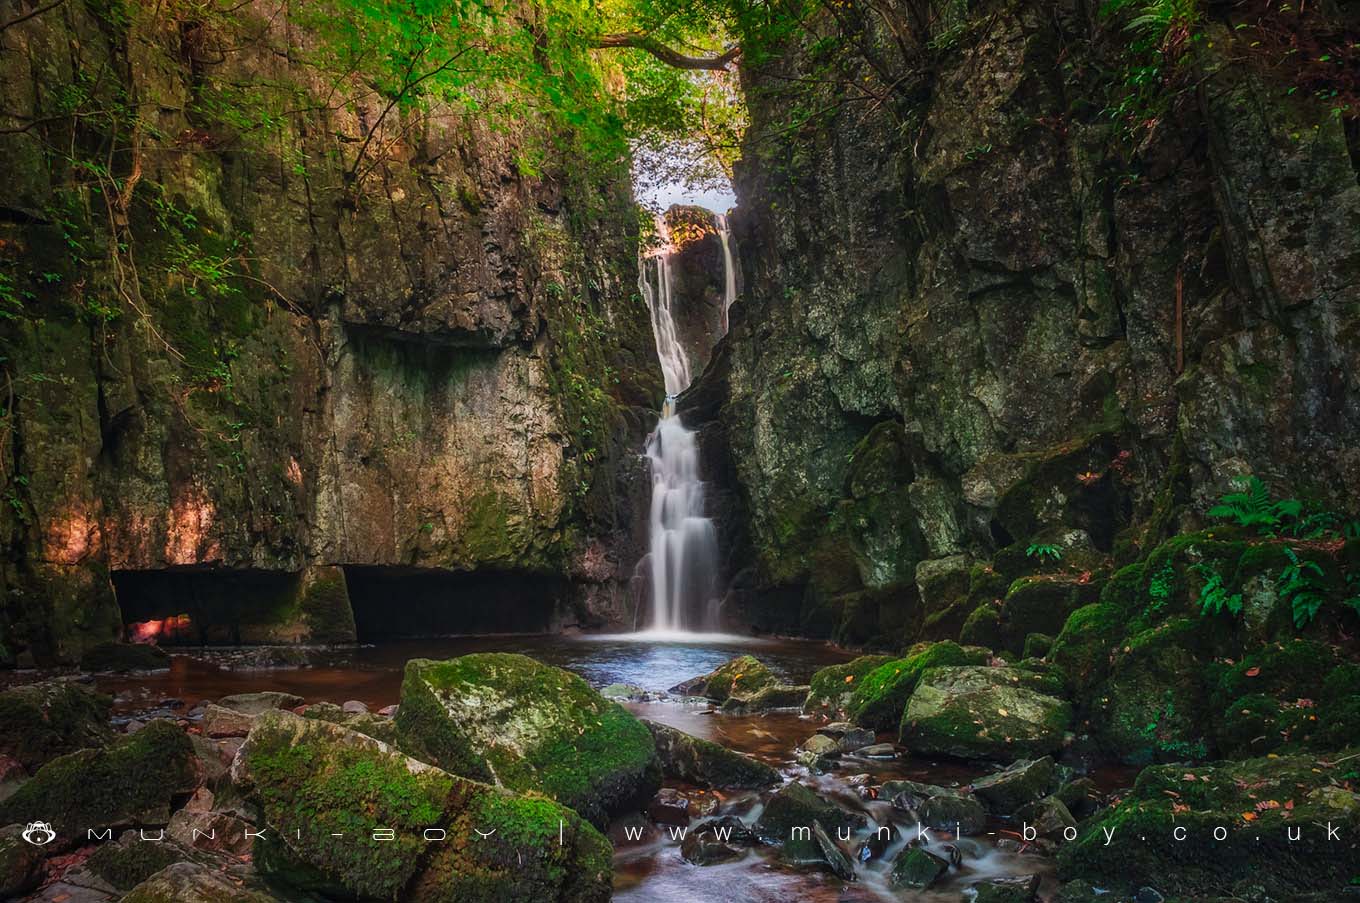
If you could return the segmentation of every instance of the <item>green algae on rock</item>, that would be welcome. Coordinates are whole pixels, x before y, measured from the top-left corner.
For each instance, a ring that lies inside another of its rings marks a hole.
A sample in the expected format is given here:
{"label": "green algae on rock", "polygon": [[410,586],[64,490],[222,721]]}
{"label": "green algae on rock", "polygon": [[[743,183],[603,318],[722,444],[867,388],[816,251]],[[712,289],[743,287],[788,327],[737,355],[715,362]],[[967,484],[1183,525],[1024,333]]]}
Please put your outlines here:
{"label": "green algae on rock", "polygon": [[893,660],[893,655],[867,655],[858,657],[847,663],[826,667],[815,672],[810,681],[809,693],[803,707],[804,714],[821,714],[836,720],[847,715],[849,705],[859,685],[868,674],[877,668]]}
{"label": "green algae on rock", "polygon": [[[233,776],[271,830],[256,842],[256,865],[271,878],[304,890],[386,900],[481,900],[524,899],[581,903],[608,900],[611,846],[594,828],[560,804],[540,796],[522,796],[451,774],[410,758],[385,743],[334,724],[273,710],[260,714],[233,767]],[[428,841],[425,829],[447,831],[448,843]],[[392,840],[377,840],[373,832],[380,828],[393,830]],[[480,842],[467,843],[475,828],[485,835]],[[534,849],[537,854],[520,860],[523,849]]]}
{"label": "green algae on rock", "polygon": [[948,755],[963,758],[1008,759],[1017,755],[1038,757],[1055,752],[1062,747],[1073,716],[1070,704],[1052,695],[1053,681],[1020,668],[970,666],[933,668],[923,673],[901,719],[901,743],[915,752]]}
{"label": "green algae on rock", "polygon": [[962,647],[950,640],[931,644],[919,644],[908,651],[905,657],[883,663],[859,680],[848,707],[848,717],[857,724],[877,730],[892,730],[900,724],[903,712],[923,673],[929,668],[943,666],[980,665],[989,659],[989,651],[976,647]]}
{"label": "green algae on rock", "polygon": [[0,693],[0,754],[12,757],[31,770],[58,756],[84,748],[103,746],[112,741],[114,734],[108,725],[113,699],[84,685],[70,681],[51,681],[10,688]]}
{"label": "green algae on rock", "polygon": [[723,789],[762,789],[779,783],[781,777],[775,769],[750,757],[660,723],[642,720],[654,739],[662,773],[667,777],[702,786]]}
{"label": "green algae on rock", "polygon": [[653,736],[641,722],[616,703],[605,699],[574,674],[513,653],[477,653],[446,661],[417,659],[407,662],[396,724],[403,749],[452,773],[522,791],[538,791],[570,807],[596,825],[605,825],[609,816],[650,797],[661,784]]}

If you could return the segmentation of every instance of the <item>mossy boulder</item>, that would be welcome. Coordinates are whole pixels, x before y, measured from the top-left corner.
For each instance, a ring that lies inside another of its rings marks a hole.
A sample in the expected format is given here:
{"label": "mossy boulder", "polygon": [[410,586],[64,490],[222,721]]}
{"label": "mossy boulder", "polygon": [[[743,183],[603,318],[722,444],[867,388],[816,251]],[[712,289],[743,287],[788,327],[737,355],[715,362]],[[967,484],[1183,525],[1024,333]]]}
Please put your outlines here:
{"label": "mossy boulder", "polygon": [[169,821],[175,799],[192,791],[198,779],[193,748],[188,736],[175,724],[158,719],[107,748],[82,750],[52,759],[0,806],[0,824],[49,821],[57,835],[52,848],[63,848],[83,839],[88,829],[165,825]]}
{"label": "mossy boulder", "polygon": [[1061,630],[1068,616],[1085,602],[1095,602],[1098,591],[1089,575],[1079,576],[1068,574],[1043,574],[1019,578],[1011,584],[997,614],[1000,621],[1000,639],[997,647],[1013,652],[1020,652],[1028,635],[1034,633],[1055,634]]}
{"label": "mossy boulder", "polygon": [[340,725],[393,745],[400,745],[400,733],[393,719],[367,712],[348,712],[333,703],[321,703],[308,706],[302,712],[303,717],[317,719]]}
{"label": "mossy boulder", "polygon": [[897,888],[925,889],[933,884],[946,873],[949,867],[948,861],[918,846],[909,846],[894,859],[890,874],[890,883]]}
{"label": "mossy boulder", "polygon": [[835,720],[846,716],[848,707],[859,685],[868,674],[880,666],[894,660],[891,655],[869,655],[856,658],[849,662],[821,669],[812,675],[808,694],[803,707],[804,713],[825,715]]}
{"label": "mossy boulder", "polygon": [[689,680],[670,690],[674,693],[704,697],[720,704],[733,696],[749,697],[765,687],[781,683],[776,675],[754,657],[749,655],[742,655],[723,664],[708,674]]}
{"label": "mossy boulder", "polygon": [[[1083,825],[1078,840],[1059,848],[1059,875],[1065,879],[1084,879],[1108,888],[1152,885],[1169,896],[1191,899],[1216,898],[1247,874],[1275,899],[1303,899],[1308,892],[1340,893],[1355,876],[1355,846],[1360,828],[1360,800],[1347,784],[1354,759],[1343,761],[1343,755],[1260,758],[1202,766],[1169,765],[1149,767],[1140,774],[1132,791],[1116,806],[1102,812]],[[1337,832],[1328,840],[1327,825]]]}
{"label": "mossy boulder", "polygon": [[84,748],[105,746],[115,737],[109,723],[112,704],[111,698],[82,684],[70,681],[50,681],[43,683],[14,687],[0,693],[0,754],[16,759],[30,771],[58,756]]}
{"label": "mossy boulder", "polygon": [[840,829],[858,829],[866,823],[864,817],[846,811],[800,782],[794,781],[784,786],[771,797],[753,828],[762,842],[781,846],[783,858],[795,863],[819,863],[824,861],[823,853],[812,835],[813,823],[819,823],[828,831],[834,832]]}
{"label": "mossy boulder", "polygon": [[157,646],[143,643],[132,644],[111,642],[98,645],[86,650],[80,658],[80,666],[83,670],[97,672],[123,672],[165,669],[169,667],[170,656]]}
{"label": "mossy boulder", "polygon": [[191,858],[191,854],[172,841],[156,842],[144,842],[136,832],[126,831],[114,842],[101,844],[84,863],[84,868],[120,891],[128,891],[168,866]]}
{"label": "mossy boulder", "polygon": [[780,683],[767,686],[749,695],[735,695],[728,698],[721,706],[721,711],[727,714],[750,714],[785,709],[800,709],[806,700],[810,689],[809,685],[793,685]]}
{"label": "mossy boulder", "polygon": [[[262,823],[270,829],[255,844],[255,862],[261,873],[283,884],[328,895],[393,900],[485,900],[606,901],[610,893],[611,846],[592,826],[560,804],[536,794],[522,795],[459,777],[410,758],[382,742],[331,723],[270,710],[260,715],[233,765],[233,779],[260,812]],[[425,840],[427,827],[447,831],[447,842]],[[393,840],[373,840],[377,828],[393,829]],[[470,844],[475,829],[482,835]]]}
{"label": "mossy boulder", "polygon": [[41,848],[29,843],[22,838],[23,825],[10,825],[0,828],[0,899],[14,899],[37,886],[42,876],[42,865],[45,858]]}
{"label": "mossy boulder", "polygon": [[1054,636],[1043,633],[1030,633],[1025,639],[1022,650],[1022,658],[1027,659],[1042,659],[1046,657],[1054,642]]}
{"label": "mossy boulder", "polygon": [[1212,721],[1199,642],[1200,621],[1187,618],[1176,618],[1127,639],[1117,650],[1109,676],[1090,702],[1092,734],[1109,753],[1130,764],[1146,764],[1150,762],[1207,758],[1212,748]]}
{"label": "mossy boulder", "polygon": [[987,660],[989,653],[986,649],[962,647],[951,641],[915,645],[904,657],[886,662],[871,671],[859,682],[848,707],[849,718],[857,724],[876,730],[891,730],[900,723],[903,711],[921,676],[927,669],[940,666],[981,664]]}
{"label": "mossy boulder", "polygon": [[663,774],[668,778],[702,786],[728,790],[747,789],[761,789],[779,784],[780,776],[775,769],[749,757],[660,723],[643,720],[652,735]]}
{"label": "mossy boulder", "polygon": [[177,862],[153,874],[121,898],[121,903],[277,903],[280,899],[277,892],[256,879],[241,880],[215,867],[193,862]]}
{"label": "mossy boulder", "polygon": [[478,653],[446,661],[418,659],[407,662],[396,723],[405,749],[452,773],[478,780],[491,780],[516,791],[538,791],[578,811],[596,826],[605,824],[609,816],[649,799],[660,786],[660,770],[652,735],[641,722],[616,703],[606,700],[574,674],[513,653]]}
{"label": "mossy boulder", "polygon": [[272,709],[292,709],[303,704],[305,700],[300,696],[278,691],[262,691],[229,695],[218,700],[218,705],[249,715],[256,715]]}
{"label": "mossy boulder", "polygon": [[1052,695],[1053,681],[1023,669],[973,666],[932,668],[924,673],[909,701],[901,721],[901,742],[914,752],[972,758],[1008,760],[1017,755],[1036,758],[1060,750],[1073,717],[1069,702]]}
{"label": "mossy boulder", "polygon": [[1070,614],[1045,657],[1060,670],[1069,689],[1076,690],[1097,686],[1106,676],[1114,648],[1121,638],[1126,621],[1120,609],[1109,603],[1097,603],[1081,607]]}

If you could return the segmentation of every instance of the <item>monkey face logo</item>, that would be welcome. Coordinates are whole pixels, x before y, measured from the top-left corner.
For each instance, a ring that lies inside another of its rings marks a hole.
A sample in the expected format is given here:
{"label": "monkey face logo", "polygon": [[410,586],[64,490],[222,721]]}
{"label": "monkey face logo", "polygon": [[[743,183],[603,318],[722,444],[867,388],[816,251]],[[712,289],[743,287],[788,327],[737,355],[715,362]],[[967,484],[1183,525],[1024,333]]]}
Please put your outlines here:
{"label": "monkey face logo", "polygon": [[41,846],[53,841],[56,835],[49,824],[44,822],[34,822],[28,824],[21,833],[22,838],[31,844]]}

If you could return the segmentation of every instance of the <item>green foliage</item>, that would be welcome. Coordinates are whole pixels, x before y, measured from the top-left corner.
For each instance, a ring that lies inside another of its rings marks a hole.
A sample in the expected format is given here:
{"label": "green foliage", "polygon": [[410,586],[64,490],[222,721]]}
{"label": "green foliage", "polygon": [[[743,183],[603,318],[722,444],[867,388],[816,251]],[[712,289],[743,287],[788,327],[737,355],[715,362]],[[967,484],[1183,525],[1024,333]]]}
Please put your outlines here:
{"label": "green foliage", "polygon": [[1202,562],[1194,565],[1192,569],[1204,579],[1204,583],[1200,591],[1199,600],[1202,615],[1216,615],[1226,609],[1233,616],[1240,615],[1243,604],[1241,593],[1229,593],[1222,577],[1212,565]]}
{"label": "green foliage", "polygon": [[1231,520],[1240,526],[1257,529],[1264,536],[1275,536],[1283,525],[1300,517],[1303,505],[1296,499],[1273,500],[1268,485],[1254,475],[1234,482],[1238,491],[1226,494],[1221,498],[1220,503],[1209,510],[1209,516],[1223,520]]}
{"label": "green foliage", "polygon": [[1148,595],[1153,600],[1147,611],[1151,615],[1156,615],[1163,611],[1170,600],[1175,583],[1175,569],[1169,561],[1151,577],[1148,587]]}
{"label": "green foliage", "polygon": [[1277,585],[1282,597],[1288,601],[1296,627],[1304,627],[1313,620],[1325,601],[1325,587],[1322,582],[1325,573],[1320,565],[1313,561],[1301,559],[1293,548],[1285,546],[1283,551],[1289,562],[1279,574]]}
{"label": "green foliage", "polygon": [[1040,544],[1036,543],[1028,546],[1025,553],[1027,557],[1035,558],[1041,561],[1050,560],[1055,562],[1061,560],[1062,556],[1061,550],[1057,545],[1049,544]]}

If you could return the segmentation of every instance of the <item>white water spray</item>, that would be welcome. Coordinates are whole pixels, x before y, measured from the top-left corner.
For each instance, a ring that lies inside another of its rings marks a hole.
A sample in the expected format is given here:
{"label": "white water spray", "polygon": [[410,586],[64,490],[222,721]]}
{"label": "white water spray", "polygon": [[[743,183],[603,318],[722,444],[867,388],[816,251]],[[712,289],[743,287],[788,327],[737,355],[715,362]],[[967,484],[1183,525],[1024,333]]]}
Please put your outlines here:
{"label": "white water spray", "polygon": [[[705,514],[705,488],[699,474],[696,435],[684,427],[675,409],[674,397],[688,387],[692,378],[689,359],[677,335],[672,306],[671,245],[664,217],[656,218],[662,246],[639,261],[639,286],[649,309],[667,396],[657,427],[645,445],[653,482],[650,518],[650,547],[646,562],[649,569],[652,610],[650,633],[669,633],[710,630],[716,626],[718,549],[716,526]],[[730,236],[725,215],[714,220],[724,252],[725,297],[721,327],[727,331],[727,310],[736,294]]]}

